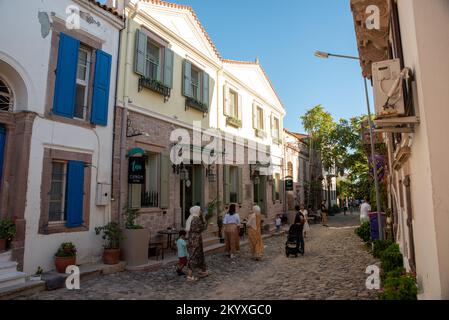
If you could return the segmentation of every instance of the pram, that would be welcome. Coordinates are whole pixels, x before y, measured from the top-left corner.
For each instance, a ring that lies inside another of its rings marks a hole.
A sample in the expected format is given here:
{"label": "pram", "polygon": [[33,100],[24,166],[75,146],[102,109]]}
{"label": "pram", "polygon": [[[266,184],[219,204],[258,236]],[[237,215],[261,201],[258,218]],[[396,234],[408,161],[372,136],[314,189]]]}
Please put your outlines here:
{"label": "pram", "polygon": [[304,251],[302,233],[302,228],[303,226],[296,224],[294,224],[290,227],[285,246],[285,249],[286,257],[290,257],[288,256],[293,255],[296,257],[300,254],[304,255]]}

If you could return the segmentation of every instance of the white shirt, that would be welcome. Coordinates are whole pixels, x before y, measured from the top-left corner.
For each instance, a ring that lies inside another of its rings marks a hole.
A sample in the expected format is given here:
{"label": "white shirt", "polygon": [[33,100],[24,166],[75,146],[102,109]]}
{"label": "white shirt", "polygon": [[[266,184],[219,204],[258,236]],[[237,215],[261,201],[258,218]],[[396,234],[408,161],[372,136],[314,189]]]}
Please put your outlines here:
{"label": "white shirt", "polygon": [[365,202],[361,205],[360,210],[360,218],[363,219],[368,219],[368,214],[371,210],[371,207],[369,203]]}
{"label": "white shirt", "polygon": [[232,215],[231,215],[228,213],[226,213],[223,220],[223,224],[240,224],[240,219],[239,214],[235,213]]}

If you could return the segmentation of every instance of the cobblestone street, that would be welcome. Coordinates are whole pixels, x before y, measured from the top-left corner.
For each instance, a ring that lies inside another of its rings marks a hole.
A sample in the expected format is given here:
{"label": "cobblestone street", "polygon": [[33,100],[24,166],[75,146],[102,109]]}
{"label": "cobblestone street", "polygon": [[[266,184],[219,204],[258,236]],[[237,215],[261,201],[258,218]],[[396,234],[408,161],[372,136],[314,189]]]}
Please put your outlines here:
{"label": "cobblestone street", "polygon": [[364,272],[367,266],[377,262],[364,248],[363,244],[355,234],[353,226],[358,225],[358,215],[347,215],[340,214],[329,218],[329,228],[318,225],[311,225],[311,230],[306,240],[306,252],[304,256],[286,258],[284,251],[285,235],[277,236],[265,240],[265,256],[263,261],[257,262],[250,259],[248,246],[242,246],[242,251],[238,258],[231,260],[222,253],[211,255],[206,257],[209,268],[212,273],[209,277],[201,279],[193,283],[186,282],[185,277],[178,277],[171,266],[155,272],[126,272],[98,277],[81,283],[81,289],[77,291],[62,289],[44,292],[28,297],[28,299],[191,299],[359,299],[375,299],[376,292],[365,289],[365,280],[367,276]]}

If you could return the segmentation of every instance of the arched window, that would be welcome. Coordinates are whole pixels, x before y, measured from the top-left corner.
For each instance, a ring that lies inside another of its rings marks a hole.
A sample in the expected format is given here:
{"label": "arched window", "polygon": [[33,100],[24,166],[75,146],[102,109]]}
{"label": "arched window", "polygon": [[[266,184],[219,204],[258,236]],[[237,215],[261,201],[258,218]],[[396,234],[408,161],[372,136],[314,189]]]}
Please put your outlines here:
{"label": "arched window", "polygon": [[0,78],[0,110],[5,111],[13,111],[13,105],[14,103],[13,94],[10,88],[5,81]]}
{"label": "arched window", "polygon": [[292,162],[288,162],[287,165],[287,175],[291,177],[293,177],[293,166]]}

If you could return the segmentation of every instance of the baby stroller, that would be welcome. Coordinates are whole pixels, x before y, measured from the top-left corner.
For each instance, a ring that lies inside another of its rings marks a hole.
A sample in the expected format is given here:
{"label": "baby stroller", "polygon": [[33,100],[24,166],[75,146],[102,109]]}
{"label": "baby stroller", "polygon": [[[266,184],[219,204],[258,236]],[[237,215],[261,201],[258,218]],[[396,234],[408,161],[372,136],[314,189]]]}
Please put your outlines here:
{"label": "baby stroller", "polygon": [[303,241],[304,241],[302,237],[302,226],[295,224],[294,224],[290,227],[285,246],[285,249],[286,257],[290,257],[288,256],[293,255],[296,257],[300,254],[304,255]]}

